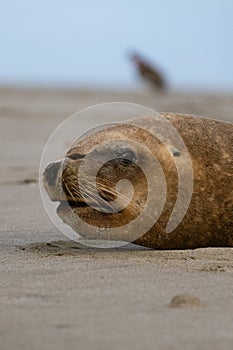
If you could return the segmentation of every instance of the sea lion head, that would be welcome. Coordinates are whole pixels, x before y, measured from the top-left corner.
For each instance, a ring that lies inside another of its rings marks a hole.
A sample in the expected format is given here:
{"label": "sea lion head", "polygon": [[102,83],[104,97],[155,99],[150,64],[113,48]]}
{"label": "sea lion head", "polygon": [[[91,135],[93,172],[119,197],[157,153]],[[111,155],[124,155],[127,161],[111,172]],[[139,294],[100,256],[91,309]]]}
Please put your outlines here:
{"label": "sea lion head", "polygon": [[44,174],[44,185],[51,200],[60,203],[57,209],[58,216],[76,232],[85,238],[92,239],[128,241],[144,246],[163,249],[179,249],[209,246],[232,246],[232,194],[229,190],[232,179],[232,124],[193,116],[163,113],[159,115],[147,116],[133,119],[122,124],[115,124],[93,132],[76,141],[61,160],[53,162],[46,167]]}
{"label": "sea lion head", "polygon": [[[163,201],[158,189],[164,185],[163,180],[157,166],[166,162],[166,170],[165,174],[166,182],[172,178],[173,195],[177,186],[177,179],[175,167],[172,155],[166,147],[147,130],[132,124],[118,124],[93,133],[75,142],[67,152],[64,158],[48,165],[44,172],[44,186],[51,200],[60,202],[56,212],[62,220],[85,238],[95,238],[133,241],[140,233],[140,223],[137,227],[139,234],[135,233],[135,227],[131,229],[129,223],[139,216],[145,208],[149,194],[155,196],[154,202],[159,203]],[[148,173],[155,179],[154,185],[148,187]],[[120,228],[124,226],[128,228],[120,230],[112,232],[111,228]],[[168,189],[170,196],[170,202],[175,200]],[[152,160],[157,159],[156,166]]]}

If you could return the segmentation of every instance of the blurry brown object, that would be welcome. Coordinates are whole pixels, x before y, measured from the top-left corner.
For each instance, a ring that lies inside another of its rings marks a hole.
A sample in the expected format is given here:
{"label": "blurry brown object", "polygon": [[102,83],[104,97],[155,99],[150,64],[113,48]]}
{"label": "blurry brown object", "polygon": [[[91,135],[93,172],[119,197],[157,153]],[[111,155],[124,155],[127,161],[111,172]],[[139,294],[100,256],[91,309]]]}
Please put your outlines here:
{"label": "blurry brown object", "polygon": [[136,68],[141,78],[147,82],[152,86],[157,89],[161,90],[165,89],[165,82],[164,78],[159,70],[151,65],[147,62],[138,54],[134,53],[130,57]]}

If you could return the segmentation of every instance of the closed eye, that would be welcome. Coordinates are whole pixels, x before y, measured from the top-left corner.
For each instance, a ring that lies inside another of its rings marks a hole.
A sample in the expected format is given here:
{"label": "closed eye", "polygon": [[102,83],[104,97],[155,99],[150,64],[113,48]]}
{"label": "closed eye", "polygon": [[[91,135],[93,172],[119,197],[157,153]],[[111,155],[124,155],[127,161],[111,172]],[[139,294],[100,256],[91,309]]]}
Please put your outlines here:
{"label": "closed eye", "polygon": [[131,151],[127,151],[123,153],[119,156],[119,159],[121,163],[121,164],[125,165],[129,165],[133,163],[134,161],[135,163],[136,158],[135,154]]}

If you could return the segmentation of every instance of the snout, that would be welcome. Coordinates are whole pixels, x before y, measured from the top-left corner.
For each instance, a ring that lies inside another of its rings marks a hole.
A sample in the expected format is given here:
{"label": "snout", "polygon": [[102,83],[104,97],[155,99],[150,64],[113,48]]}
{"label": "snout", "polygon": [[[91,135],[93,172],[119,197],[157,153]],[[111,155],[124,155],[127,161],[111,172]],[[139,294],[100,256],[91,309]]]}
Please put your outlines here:
{"label": "snout", "polygon": [[49,196],[52,201],[59,201],[63,200],[64,195],[62,187],[62,183],[61,179],[62,175],[62,171],[64,164],[64,160],[58,160],[58,161],[50,163],[46,168],[44,171],[43,176],[43,181],[44,187],[46,190]]}
{"label": "snout", "polygon": [[59,168],[60,168],[60,162],[52,162],[54,163],[50,163],[46,168],[44,172],[44,176],[45,180],[48,184],[50,186],[54,186],[57,176]]}

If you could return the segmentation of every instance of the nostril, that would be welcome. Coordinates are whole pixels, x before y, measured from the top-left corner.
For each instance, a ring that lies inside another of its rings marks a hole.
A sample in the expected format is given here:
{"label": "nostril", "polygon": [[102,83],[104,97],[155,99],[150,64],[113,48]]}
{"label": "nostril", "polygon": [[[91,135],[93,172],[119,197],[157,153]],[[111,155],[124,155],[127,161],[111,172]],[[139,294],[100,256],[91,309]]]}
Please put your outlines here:
{"label": "nostril", "polygon": [[44,174],[46,180],[49,186],[50,184],[50,186],[54,185],[56,180],[58,171],[60,167],[60,162],[53,162],[55,163],[50,163],[46,168]]}

